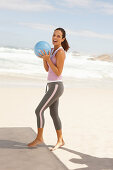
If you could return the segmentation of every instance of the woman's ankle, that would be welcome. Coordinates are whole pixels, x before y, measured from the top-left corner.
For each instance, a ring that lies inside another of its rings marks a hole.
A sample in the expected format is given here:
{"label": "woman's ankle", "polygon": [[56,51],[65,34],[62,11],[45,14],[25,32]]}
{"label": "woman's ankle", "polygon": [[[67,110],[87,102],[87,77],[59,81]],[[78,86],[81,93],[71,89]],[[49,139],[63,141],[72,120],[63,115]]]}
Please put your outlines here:
{"label": "woman's ankle", "polygon": [[42,142],[44,141],[43,138],[44,137],[41,137],[37,136],[36,139]]}
{"label": "woman's ankle", "polygon": [[58,142],[64,142],[63,138],[58,138]]}

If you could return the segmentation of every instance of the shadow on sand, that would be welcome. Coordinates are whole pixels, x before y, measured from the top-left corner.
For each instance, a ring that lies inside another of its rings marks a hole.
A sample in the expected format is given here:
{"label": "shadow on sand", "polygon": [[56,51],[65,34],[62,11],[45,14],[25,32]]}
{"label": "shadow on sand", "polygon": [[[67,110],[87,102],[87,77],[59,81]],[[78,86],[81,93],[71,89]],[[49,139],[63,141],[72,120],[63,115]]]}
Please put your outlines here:
{"label": "shadow on sand", "polygon": [[[88,167],[82,168],[78,168],[74,170],[113,170],[113,158],[100,158],[85,154],[79,152],[63,147],[59,148],[68,152],[72,153],[76,155],[78,155],[82,158],[81,159],[73,158],[68,161],[72,161],[70,162],[80,164],[84,164]],[[49,147],[54,147],[51,145],[46,145]]]}
{"label": "shadow on sand", "polygon": [[28,148],[27,143],[24,143],[11,140],[0,140],[0,149],[6,149],[4,148],[13,149],[36,149],[38,147],[47,147],[44,143],[37,145],[39,146],[33,147],[29,147]]}
{"label": "shadow on sand", "polygon": [[[72,153],[81,157],[81,159],[73,158],[68,161],[72,161],[70,162],[80,164],[84,164],[88,167],[82,168],[78,168],[74,170],[113,170],[113,158],[100,158],[89,155],[75,151],[64,147],[59,148],[68,152]],[[11,140],[0,140],[0,149],[6,149],[4,148],[15,149],[30,149],[28,148],[26,143],[19,142]],[[53,145],[49,145],[41,144],[42,145],[38,145],[38,147],[48,147],[53,147]],[[33,147],[32,149],[36,149],[37,147]]]}

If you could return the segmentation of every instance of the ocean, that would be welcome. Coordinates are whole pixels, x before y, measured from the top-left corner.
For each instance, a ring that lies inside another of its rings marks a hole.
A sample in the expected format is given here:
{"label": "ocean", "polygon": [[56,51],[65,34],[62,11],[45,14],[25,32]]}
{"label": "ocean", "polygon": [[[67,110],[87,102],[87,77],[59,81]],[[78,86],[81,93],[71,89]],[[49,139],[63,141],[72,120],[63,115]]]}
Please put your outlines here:
{"label": "ocean", "polygon": [[[21,77],[30,77],[35,78],[39,76],[40,74],[40,78],[47,75],[47,72],[44,70],[43,63],[42,59],[37,57],[34,52],[33,49],[26,49],[2,47],[0,47],[0,75],[18,76]],[[113,81],[113,62],[101,61],[97,60],[99,61],[89,60],[93,57],[90,55],[73,55],[75,54],[71,52],[67,52],[63,72],[62,74],[64,78],[77,80],[82,81],[90,80],[89,81],[90,83],[91,79],[93,81],[104,81],[112,83]]]}

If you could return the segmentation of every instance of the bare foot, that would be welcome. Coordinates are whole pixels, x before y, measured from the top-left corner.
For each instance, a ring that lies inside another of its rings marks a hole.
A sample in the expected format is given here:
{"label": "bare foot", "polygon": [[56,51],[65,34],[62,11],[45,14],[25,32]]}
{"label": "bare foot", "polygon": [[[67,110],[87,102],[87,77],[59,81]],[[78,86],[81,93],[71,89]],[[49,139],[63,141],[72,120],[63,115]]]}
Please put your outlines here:
{"label": "bare foot", "polygon": [[57,149],[65,144],[62,138],[62,141],[58,141],[56,145],[51,149],[49,150],[52,151],[53,151]]}
{"label": "bare foot", "polygon": [[40,140],[36,138],[33,142],[30,143],[26,146],[32,147],[37,146],[39,144],[43,143],[43,140]]}

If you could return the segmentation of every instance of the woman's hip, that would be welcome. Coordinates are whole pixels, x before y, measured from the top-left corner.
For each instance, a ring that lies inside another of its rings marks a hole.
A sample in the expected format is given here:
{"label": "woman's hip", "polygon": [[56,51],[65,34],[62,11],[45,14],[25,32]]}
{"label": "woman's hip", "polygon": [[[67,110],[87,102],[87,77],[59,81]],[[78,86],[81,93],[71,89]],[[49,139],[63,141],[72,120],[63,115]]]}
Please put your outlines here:
{"label": "woman's hip", "polygon": [[48,90],[54,89],[54,91],[55,89],[57,93],[56,93],[58,96],[63,94],[64,90],[64,86],[62,81],[59,81],[55,82],[51,82],[47,83]]}

